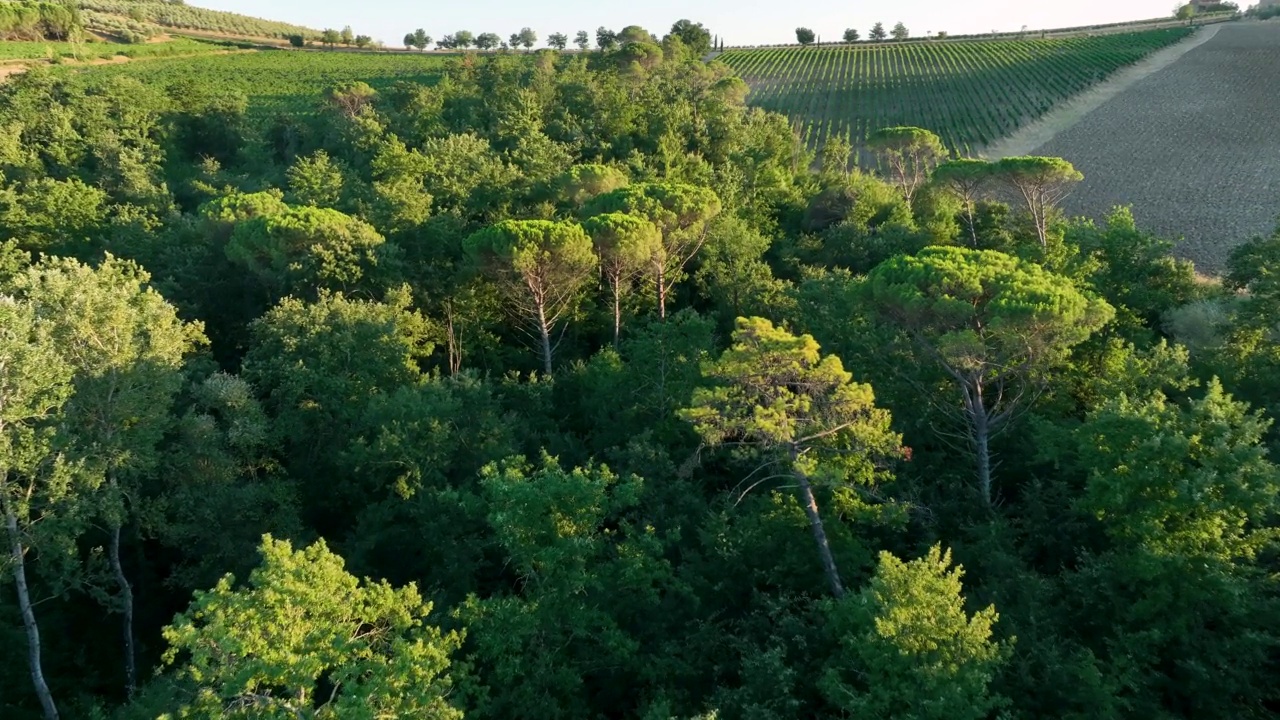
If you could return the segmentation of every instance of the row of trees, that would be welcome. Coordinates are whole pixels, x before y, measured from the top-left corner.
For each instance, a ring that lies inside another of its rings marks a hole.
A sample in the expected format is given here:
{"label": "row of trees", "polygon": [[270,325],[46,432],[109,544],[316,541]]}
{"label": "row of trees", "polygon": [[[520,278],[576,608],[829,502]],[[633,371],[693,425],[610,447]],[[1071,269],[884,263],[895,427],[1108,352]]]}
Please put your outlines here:
{"label": "row of trees", "polygon": [[[903,22],[898,22],[891,31],[886,32],[883,23],[877,22],[868,33],[868,40],[872,42],[884,42],[891,36],[896,41],[902,41],[910,38],[910,32]],[[811,28],[799,27],[796,31],[797,42],[802,45],[810,45],[821,40]],[[844,31],[842,38],[844,43],[855,43],[860,41],[861,37],[857,29],[849,28]],[[945,37],[945,33],[939,33],[939,37]]]}
{"label": "row of trees", "polygon": [[[325,29],[320,33],[319,40],[325,47],[334,47],[341,45],[348,47],[354,46],[363,49],[371,46],[375,43],[369,35],[356,35],[350,26],[345,26],[340,30],[329,28]],[[296,34],[289,37],[290,43],[295,47],[303,47],[308,44],[308,40],[304,35]]]}
{"label": "row of trees", "polygon": [[[481,33],[477,35],[465,30],[446,35],[435,42],[437,49],[466,50],[473,47],[482,51],[522,47],[527,51],[532,49],[538,41],[538,33],[527,27],[511,35],[505,41],[496,33]],[[594,41],[597,48],[603,51],[612,50],[627,44],[636,42],[657,43],[653,35],[639,26],[629,26],[620,31],[616,32],[602,26],[595,33]],[[679,20],[672,26],[671,35],[678,37],[693,51],[704,55],[713,48],[713,37],[701,24],[686,20]],[[565,50],[571,43],[581,51],[587,51],[592,45],[592,37],[586,30],[580,30],[572,39],[565,33],[551,33],[546,40],[547,47],[557,50]],[[424,50],[432,44],[433,38],[420,27],[403,38],[403,44],[406,49]]]}

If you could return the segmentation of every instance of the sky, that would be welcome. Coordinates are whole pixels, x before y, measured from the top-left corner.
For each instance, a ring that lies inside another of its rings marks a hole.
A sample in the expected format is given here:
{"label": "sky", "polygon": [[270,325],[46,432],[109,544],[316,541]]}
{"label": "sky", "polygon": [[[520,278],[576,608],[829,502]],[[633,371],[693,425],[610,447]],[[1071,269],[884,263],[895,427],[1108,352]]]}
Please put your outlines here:
{"label": "sky", "polygon": [[847,0],[803,0],[799,3],[774,0],[648,0],[634,4],[607,0],[457,0],[427,4],[403,0],[238,0],[191,0],[191,4],[322,29],[351,25],[355,31],[395,46],[407,32],[421,26],[434,38],[460,30],[497,33],[504,38],[525,26],[533,28],[542,40],[555,31],[572,36],[580,29],[593,33],[600,25],[616,30],[628,25],[639,25],[660,36],[682,17],[701,23],[733,45],[795,42],[795,27],[808,26],[824,39],[836,40],[850,26],[865,34],[877,20],[889,27],[902,20],[915,36],[942,30],[954,34],[1017,30],[1024,26],[1034,29],[1108,23],[1172,15],[1173,0],[901,0],[884,3],[852,3]]}

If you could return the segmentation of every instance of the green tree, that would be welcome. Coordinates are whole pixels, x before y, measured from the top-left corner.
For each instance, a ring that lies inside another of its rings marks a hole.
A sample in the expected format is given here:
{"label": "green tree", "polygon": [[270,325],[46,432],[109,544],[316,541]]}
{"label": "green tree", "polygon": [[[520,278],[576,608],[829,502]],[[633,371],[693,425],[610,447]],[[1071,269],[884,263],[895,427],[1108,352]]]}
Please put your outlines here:
{"label": "green tree", "polygon": [[601,466],[564,470],[555,459],[545,456],[538,465],[515,459],[485,467],[480,475],[489,526],[506,564],[521,589],[484,598],[470,597],[454,614],[468,627],[469,663],[474,672],[468,683],[476,686],[475,717],[486,718],[526,717],[536,720],[590,716],[603,701],[592,702],[592,678],[607,683],[614,681],[647,682],[638,656],[643,650],[634,635],[644,631],[643,623],[660,622],[654,615],[661,592],[673,593],[671,572],[653,528],[633,517],[645,483],[636,476],[620,478]]}
{"label": "green tree", "polygon": [[911,204],[917,192],[928,180],[932,172],[946,156],[946,149],[939,137],[930,131],[914,127],[890,127],[873,132],[867,140],[868,148],[874,152],[882,166],[887,168],[894,182],[902,193],[907,203]]}
{"label": "green tree", "polygon": [[556,183],[559,196],[574,209],[581,209],[591,200],[601,195],[623,188],[630,183],[626,173],[616,168],[604,165],[592,164],[579,164],[573,166],[560,177]]}
{"label": "green tree", "polygon": [[364,35],[357,35],[354,40],[354,44],[359,48],[363,49],[369,47],[373,42],[372,36]]}
{"label": "green tree", "polygon": [[311,155],[300,157],[286,171],[287,185],[293,201],[303,205],[332,208],[337,206],[343,194],[345,179],[341,167],[323,150],[318,150]]}
{"label": "green tree", "polygon": [[999,618],[993,605],[970,616],[965,610],[960,566],[951,567],[951,554],[934,545],[925,557],[905,563],[887,552],[881,554],[876,575],[860,596],[830,605],[831,634],[839,639],[840,646],[818,682],[828,701],[850,717],[881,718],[888,720],[982,720],[1008,702],[988,689],[999,670],[1009,657],[1013,643],[993,641],[992,629]]}
{"label": "green tree", "polygon": [[475,44],[478,49],[485,51],[489,51],[498,48],[501,44],[501,38],[495,33],[488,32],[479,34],[475,39]]}
{"label": "green tree", "polygon": [[843,39],[845,43],[857,43],[860,39],[860,34],[858,30],[853,28],[844,30]]}
{"label": "green tree", "polygon": [[1112,398],[1088,416],[1075,434],[1078,467],[1085,472],[1085,484],[1075,508],[1096,520],[1110,544],[1092,555],[1068,579],[1078,632],[1103,660],[1102,671],[1116,679],[1116,696],[1125,707],[1152,717],[1178,715],[1219,719],[1266,716],[1265,706],[1274,699],[1276,601],[1262,558],[1273,546],[1280,470],[1268,459],[1264,439],[1272,421],[1233,398],[1214,380],[1202,396],[1183,403],[1171,402],[1161,391]]}
{"label": "green tree", "polygon": [[449,656],[459,648],[462,636],[426,624],[433,605],[424,602],[413,584],[397,590],[385,582],[361,581],[346,572],[342,559],[329,551],[323,540],[296,552],[289,543],[265,536],[261,548],[262,564],[250,574],[246,587],[234,588],[234,577],[227,575],[209,592],[197,592],[188,610],[178,615],[163,634],[169,646],[164,659],[172,674],[191,690],[173,715],[181,717],[258,718],[354,718],[411,717],[432,720],[460,720],[464,714],[450,703]]}
{"label": "green tree", "polygon": [[272,421],[272,436],[294,477],[306,479],[308,491],[304,494],[311,521],[324,529],[352,522],[347,507],[335,507],[329,499],[338,494],[334,487],[347,481],[336,468],[339,459],[332,449],[346,447],[359,427],[366,402],[379,392],[389,392],[421,380],[420,363],[434,350],[435,327],[411,307],[411,298],[406,288],[390,294],[384,302],[355,299],[322,291],[314,304],[288,297],[250,326],[251,346],[243,361],[243,377],[260,391]]}
{"label": "green tree", "polygon": [[860,293],[876,316],[898,330],[923,354],[919,361],[936,363],[955,384],[961,403],[934,403],[936,412],[958,416],[976,460],[980,496],[989,505],[993,502],[990,438],[1004,429],[1050,380],[1045,374],[1064,359],[1068,352],[1110,321],[1115,311],[1107,302],[1084,295],[1066,278],[1051,273],[1034,264],[994,251],[977,251],[952,247],[929,247],[915,256],[900,256],[883,263],[869,273]]}
{"label": "green tree", "polygon": [[464,49],[464,50],[470,48],[474,42],[475,38],[471,32],[466,30],[461,30],[454,33],[452,36],[454,43],[453,47]]}
{"label": "green tree", "polygon": [[413,40],[412,45],[420,51],[425,50],[432,42],[432,38],[421,28],[417,28],[412,35]]}
{"label": "green tree", "polygon": [[603,51],[607,51],[616,47],[618,43],[617,34],[601,25],[596,32],[596,43],[599,49]]}
{"label": "green tree", "polygon": [[1013,189],[1023,200],[1034,222],[1041,248],[1048,248],[1048,223],[1057,206],[1084,177],[1070,162],[1061,158],[1043,157],[1014,157],[1001,159],[992,166],[993,177]]}
{"label": "green tree", "polygon": [[519,45],[523,47],[528,51],[536,44],[538,38],[537,33],[528,27],[523,27],[518,34]]}
{"label": "green tree", "polygon": [[712,50],[712,34],[700,23],[695,23],[686,19],[682,19],[674,23],[670,31],[671,35],[679,37],[686,47],[697,57],[702,57]]}
{"label": "green tree", "polygon": [[825,484],[872,484],[881,473],[880,463],[902,453],[900,437],[890,431],[890,413],[875,406],[871,386],[854,383],[836,356],[821,356],[817,342],[810,335],[795,336],[760,318],[739,318],[731,347],[702,371],[712,386],[695,391],[691,407],[678,415],[692,424],[705,443],[711,446],[738,445],[757,448],[766,458],[759,469],[776,468],[755,484],[784,475],[797,483],[800,505],[804,509],[831,593],[839,599],[845,591],[828,541],[813,486],[815,481]]}
{"label": "green tree", "polygon": [[345,26],[340,32],[339,38],[341,43],[346,46],[352,45],[354,41],[354,34],[350,26]]}
{"label": "green tree", "polygon": [[617,346],[620,336],[622,299],[634,281],[652,261],[653,256],[662,251],[661,233],[653,224],[641,218],[621,213],[609,213],[588,218],[583,227],[591,237],[600,261],[600,269],[605,278],[612,296],[614,323],[614,345]]}
{"label": "green tree", "polygon": [[481,271],[495,282],[516,316],[532,325],[537,335],[545,374],[551,375],[553,352],[552,334],[561,321],[576,305],[581,291],[598,267],[598,260],[593,251],[591,240],[581,226],[571,223],[544,221],[520,221],[508,220],[471,235],[465,242],[466,251]]}
{"label": "green tree", "polygon": [[564,50],[568,44],[568,36],[562,33],[557,32],[548,36],[547,41],[548,47],[558,50]]}
{"label": "green tree", "polygon": [[385,241],[369,224],[329,208],[291,207],[279,213],[259,216],[237,223],[225,250],[227,259],[256,277],[269,299],[274,300],[291,293],[306,293],[317,288],[348,291],[359,287],[379,265],[379,250]]}
{"label": "green tree", "polygon": [[121,563],[121,531],[138,511],[134,505],[140,480],[159,465],[159,445],[174,420],[171,407],[182,384],[183,360],[203,338],[200,326],[188,326],[178,318],[177,310],[147,285],[150,277],[133,263],[108,257],[96,270],[69,259],[47,259],[13,280],[12,287],[50,327],[50,339],[73,372],[74,394],[65,407],[66,421],[76,430],[69,442],[86,469],[105,478],[98,509],[109,533],[107,556],[117,588],[119,608],[123,618],[125,689],[132,695],[137,679],[134,644],[134,592]]}
{"label": "green tree", "polygon": [[979,250],[979,240],[977,232],[976,205],[992,182],[992,168],[990,163],[979,159],[961,158],[942,163],[934,170],[932,179],[935,184],[962,204],[973,248]]}
{"label": "green tree", "polygon": [[807,45],[813,44],[816,38],[814,31],[809,28],[804,27],[800,27],[795,30],[798,44]]}
{"label": "green tree", "polygon": [[30,304],[8,296],[0,296],[0,509],[4,514],[7,557],[4,564],[12,577],[26,638],[28,670],[46,720],[57,720],[59,715],[44,674],[40,633],[28,579],[27,566],[31,550],[45,540],[57,542],[45,532],[63,502],[84,491],[93,491],[92,485],[75,482],[79,474],[69,474],[59,461],[53,446],[53,425],[61,420],[62,407],[71,392],[72,369],[55,350],[46,327]]}
{"label": "green tree", "polygon": [[893,38],[898,41],[902,41],[907,39],[911,36],[908,29],[903,22],[898,22],[891,32]]}
{"label": "green tree", "polygon": [[[291,34],[288,39],[291,47],[298,48],[302,48],[306,46],[307,40],[303,35],[297,34]],[[405,43],[407,48],[409,43]]]}
{"label": "green tree", "polygon": [[586,30],[579,30],[575,36],[574,43],[580,51],[585,51],[590,47],[591,41],[590,36]]}
{"label": "green tree", "polygon": [[404,36],[403,43],[406,50],[414,49],[415,43],[415,38],[413,33],[408,33]]}
{"label": "green tree", "polygon": [[722,208],[719,198],[710,189],[689,185],[669,183],[641,183],[622,188],[599,196],[589,203],[583,212],[588,216],[605,213],[620,212],[647,218],[662,231],[662,251],[652,258],[651,269],[657,294],[657,304],[660,318],[665,318],[669,291],[678,280],[688,264],[697,254],[706,240],[708,223],[719,214]]}
{"label": "green tree", "polygon": [[323,44],[330,47],[334,46],[340,42],[341,38],[340,33],[336,30],[330,28],[322,31],[321,38]]}
{"label": "green tree", "polygon": [[869,40],[876,42],[882,42],[887,39],[888,35],[882,22],[877,22],[869,32]]}

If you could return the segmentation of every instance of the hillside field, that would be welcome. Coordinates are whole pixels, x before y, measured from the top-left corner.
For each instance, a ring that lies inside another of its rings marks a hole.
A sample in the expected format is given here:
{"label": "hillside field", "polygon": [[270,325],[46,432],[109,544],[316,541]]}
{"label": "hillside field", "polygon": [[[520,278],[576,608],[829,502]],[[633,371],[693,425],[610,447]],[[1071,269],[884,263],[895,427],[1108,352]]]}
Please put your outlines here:
{"label": "hillside field", "polygon": [[147,62],[96,67],[87,73],[92,82],[115,76],[130,76],[149,84],[167,85],[187,81],[197,84],[245,94],[249,101],[250,116],[265,118],[280,112],[298,113],[312,110],[324,91],[342,82],[363,81],[377,89],[384,89],[399,81],[433,82],[450,56],[309,51],[264,50],[259,52],[192,58],[155,59]]}
{"label": "hillside field", "polygon": [[1118,70],[1189,36],[1189,27],[1079,38],[916,43],[860,47],[785,48],[729,50],[719,57],[749,84],[751,104],[785,114],[798,124],[811,147],[820,147],[830,135],[844,135],[857,147],[871,132],[882,127],[908,125],[927,128],[939,134],[954,153],[968,156],[1050,111],[1055,105],[1101,81]]}

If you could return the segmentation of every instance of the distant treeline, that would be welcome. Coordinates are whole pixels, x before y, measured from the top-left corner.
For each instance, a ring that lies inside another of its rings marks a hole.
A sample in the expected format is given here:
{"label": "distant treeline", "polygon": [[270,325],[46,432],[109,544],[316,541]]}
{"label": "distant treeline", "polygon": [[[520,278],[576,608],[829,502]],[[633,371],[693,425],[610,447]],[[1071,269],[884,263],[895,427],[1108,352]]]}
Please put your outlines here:
{"label": "distant treeline", "polygon": [[81,20],[78,12],[75,8],[51,2],[25,1],[18,2],[0,1],[0,38],[11,40],[65,40],[76,30],[81,27]]}

